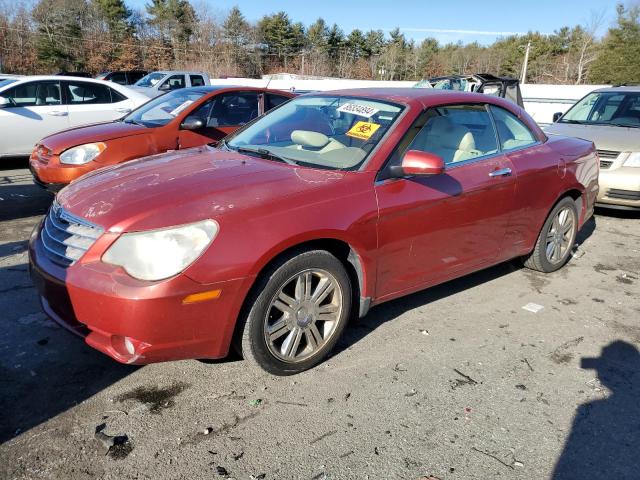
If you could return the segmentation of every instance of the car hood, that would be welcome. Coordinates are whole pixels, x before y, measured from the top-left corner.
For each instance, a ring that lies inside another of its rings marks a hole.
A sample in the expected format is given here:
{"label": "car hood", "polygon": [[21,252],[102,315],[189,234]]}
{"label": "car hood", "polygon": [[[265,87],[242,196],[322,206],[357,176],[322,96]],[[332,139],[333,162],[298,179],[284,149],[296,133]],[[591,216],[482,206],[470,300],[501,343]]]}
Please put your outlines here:
{"label": "car hood", "polygon": [[160,93],[155,89],[151,87],[150,87],[129,86],[128,88],[129,88],[140,94],[142,94],[150,98],[156,96]]}
{"label": "car hood", "polygon": [[545,128],[545,134],[562,135],[581,138],[592,141],[595,144],[597,149],[617,151],[640,151],[640,129],[629,127],[621,127],[602,125],[586,125],[563,123],[555,123]]}
{"label": "car hood", "polygon": [[[58,194],[57,200],[67,211],[113,232],[138,231],[184,224],[210,218],[225,222],[238,215],[247,218],[253,208],[263,212],[270,204],[288,208],[314,198],[309,192],[340,180],[346,173],[300,167],[242,155],[209,147],[199,147],[144,158],[92,172],[69,185]],[[298,199],[290,200],[294,195],[299,195]]]}
{"label": "car hood", "polygon": [[54,154],[58,154],[71,147],[88,143],[103,141],[143,134],[150,130],[143,126],[116,121],[83,126],[65,130],[44,138],[40,143],[52,150]]}

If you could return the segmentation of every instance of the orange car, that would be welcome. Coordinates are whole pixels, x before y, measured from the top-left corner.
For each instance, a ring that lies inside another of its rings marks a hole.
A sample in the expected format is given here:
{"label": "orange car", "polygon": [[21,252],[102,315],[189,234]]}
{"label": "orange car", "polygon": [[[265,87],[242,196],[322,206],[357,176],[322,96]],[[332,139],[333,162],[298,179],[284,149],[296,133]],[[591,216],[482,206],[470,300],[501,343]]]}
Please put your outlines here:
{"label": "orange car", "polygon": [[30,158],[30,169],[37,184],[53,192],[57,191],[72,181],[89,172],[106,166],[167,151],[199,146],[219,140],[260,115],[293,97],[294,93],[256,88],[216,86],[203,86],[173,91],[146,103],[119,120],[70,129],[46,137],[37,144]]}

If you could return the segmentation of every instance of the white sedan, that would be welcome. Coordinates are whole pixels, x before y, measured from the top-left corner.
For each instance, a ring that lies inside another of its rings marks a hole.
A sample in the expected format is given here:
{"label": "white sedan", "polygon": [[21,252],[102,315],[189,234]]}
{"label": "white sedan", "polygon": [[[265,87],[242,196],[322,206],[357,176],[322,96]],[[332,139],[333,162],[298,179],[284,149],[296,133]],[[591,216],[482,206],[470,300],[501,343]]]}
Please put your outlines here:
{"label": "white sedan", "polygon": [[0,80],[0,157],[29,155],[38,141],[44,137],[56,132],[80,125],[111,121],[123,116],[149,100],[147,96],[115,83],[84,78],[58,76],[30,76]]}

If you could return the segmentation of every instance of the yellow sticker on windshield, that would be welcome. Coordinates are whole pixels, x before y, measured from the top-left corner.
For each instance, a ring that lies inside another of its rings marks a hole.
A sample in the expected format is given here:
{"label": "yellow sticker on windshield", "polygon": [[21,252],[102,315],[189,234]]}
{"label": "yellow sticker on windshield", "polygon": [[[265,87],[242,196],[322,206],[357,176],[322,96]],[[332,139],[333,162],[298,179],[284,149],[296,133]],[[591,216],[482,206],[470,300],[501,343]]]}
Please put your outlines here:
{"label": "yellow sticker on windshield", "polygon": [[380,125],[375,123],[359,121],[345,134],[347,135],[356,138],[364,140],[368,140],[380,127]]}

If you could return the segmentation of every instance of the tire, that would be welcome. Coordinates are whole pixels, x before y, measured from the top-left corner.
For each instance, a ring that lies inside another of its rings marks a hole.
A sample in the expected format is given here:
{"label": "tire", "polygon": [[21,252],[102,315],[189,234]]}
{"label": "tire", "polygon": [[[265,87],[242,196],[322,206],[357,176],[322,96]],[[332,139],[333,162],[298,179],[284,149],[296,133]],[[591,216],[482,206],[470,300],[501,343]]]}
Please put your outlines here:
{"label": "tire", "polygon": [[236,348],[247,362],[275,375],[292,375],[314,367],[324,359],[335,345],[348,322],[352,303],[352,288],[349,276],[344,266],[335,256],[323,249],[296,253],[282,259],[260,276],[245,305],[245,314],[241,316],[235,341]]}
{"label": "tire", "polygon": [[554,272],[564,266],[569,259],[576,239],[578,222],[578,213],[573,198],[565,197],[557,203],[548,216],[539,235],[534,248],[530,255],[524,259],[524,265],[530,269],[546,273]]}

